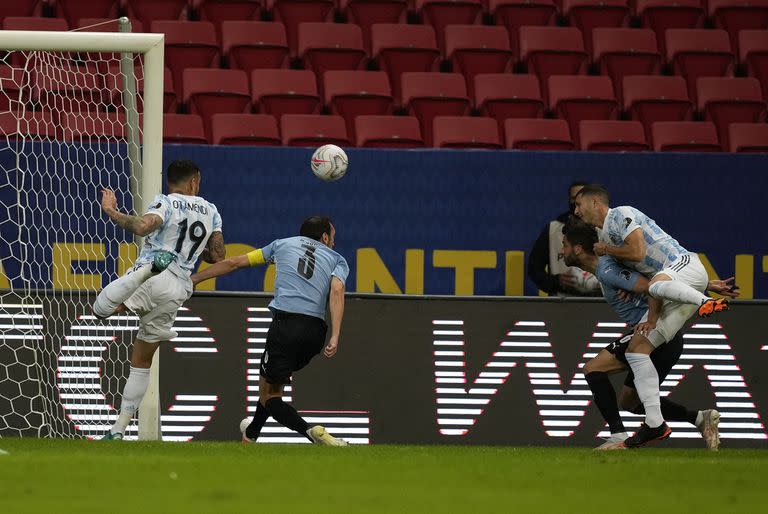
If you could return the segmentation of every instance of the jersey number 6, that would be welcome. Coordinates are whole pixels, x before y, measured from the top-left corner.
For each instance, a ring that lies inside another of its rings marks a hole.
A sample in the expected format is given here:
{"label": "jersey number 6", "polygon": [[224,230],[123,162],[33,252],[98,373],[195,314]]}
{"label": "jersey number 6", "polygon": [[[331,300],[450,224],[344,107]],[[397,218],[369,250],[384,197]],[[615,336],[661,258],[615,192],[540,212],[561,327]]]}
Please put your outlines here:
{"label": "jersey number 6", "polygon": [[314,273],[316,260],[315,255],[316,247],[304,244],[301,246],[306,250],[304,255],[299,260],[297,269],[298,273],[307,279],[310,279]]}

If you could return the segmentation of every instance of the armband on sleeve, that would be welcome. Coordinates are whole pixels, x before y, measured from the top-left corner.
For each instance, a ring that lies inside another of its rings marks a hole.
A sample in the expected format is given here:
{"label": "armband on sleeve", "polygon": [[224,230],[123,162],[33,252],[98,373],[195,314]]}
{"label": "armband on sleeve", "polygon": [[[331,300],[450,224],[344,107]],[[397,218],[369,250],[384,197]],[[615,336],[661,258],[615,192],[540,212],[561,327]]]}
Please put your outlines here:
{"label": "armband on sleeve", "polygon": [[250,266],[252,267],[260,265],[265,264],[265,260],[262,249],[258,249],[248,253],[247,255]]}

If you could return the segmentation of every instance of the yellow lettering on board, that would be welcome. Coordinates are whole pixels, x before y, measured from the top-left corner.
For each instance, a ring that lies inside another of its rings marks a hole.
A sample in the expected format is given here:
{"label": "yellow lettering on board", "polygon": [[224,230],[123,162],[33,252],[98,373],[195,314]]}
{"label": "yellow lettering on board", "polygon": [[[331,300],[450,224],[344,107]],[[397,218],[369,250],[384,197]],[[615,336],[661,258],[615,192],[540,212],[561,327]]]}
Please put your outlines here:
{"label": "yellow lettering on board", "polygon": [[486,269],[491,269],[497,267],[497,255],[495,251],[457,250],[435,250],[433,253],[433,266],[439,268],[455,268],[455,280],[454,295],[474,295],[474,275],[475,269],[481,268]]}
{"label": "yellow lettering on board", "polygon": [[101,274],[75,274],[72,270],[72,263],[79,261],[103,261],[105,257],[105,248],[104,244],[88,243],[53,243],[53,289],[72,290],[98,290],[102,288],[102,279]]}
{"label": "yellow lettering on board", "polygon": [[524,293],[524,252],[520,251],[507,251],[505,254],[505,296],[522,296]]}

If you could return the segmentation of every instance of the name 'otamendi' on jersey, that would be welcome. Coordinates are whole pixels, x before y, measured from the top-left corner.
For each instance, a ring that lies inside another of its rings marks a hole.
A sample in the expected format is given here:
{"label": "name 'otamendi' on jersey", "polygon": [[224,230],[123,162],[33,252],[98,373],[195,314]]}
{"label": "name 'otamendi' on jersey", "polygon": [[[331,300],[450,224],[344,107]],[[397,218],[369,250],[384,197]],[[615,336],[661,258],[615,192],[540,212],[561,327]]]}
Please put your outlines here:
{"label": "name 'otamendi' on jersey", "polygon": [[158,251],[166,251],[174,253],[177,257],[176,262],[169,267],[171,271],[178,269],[188,274],[192,272],[200,255],[205,248],[212,233],[222,231],[222,220],[215,205],[200,197],[173,193],[169,195],[160,194],[155,197],[147,213],[159,216],[163,221],[160,227],[146,237],[136,264],[141,265],[151,262]]}

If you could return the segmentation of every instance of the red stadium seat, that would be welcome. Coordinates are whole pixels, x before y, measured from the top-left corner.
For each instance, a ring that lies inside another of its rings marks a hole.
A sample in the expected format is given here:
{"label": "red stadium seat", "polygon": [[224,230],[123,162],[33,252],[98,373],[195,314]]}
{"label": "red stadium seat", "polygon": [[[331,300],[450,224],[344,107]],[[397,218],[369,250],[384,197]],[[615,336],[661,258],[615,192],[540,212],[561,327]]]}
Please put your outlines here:
{"label": "red stadium seat", "polygon": [[0,112],[11,111],[18,111],[22,110],[22,106],[29,100],[29,87],[21,87],[29,80],[27,72],[22,68],[9,66],[4,64],[0,66]]}
{"label": "red stadium seat", "polygon": [[472,97],[475,75],[482,73],[502,73],[510,70],[512,62],[512,54],[509,43],[508,32],[502,27],[497,27],[478,25],[449,25],[445,31],[445,57],[451,61],[454,72],[461,73],[465,76],[468,92]]}
{"label": "red stadium seat", "polygon": [[543,116],[545,109],[544,103],[541,96],[539,82],[535,75],[493,74],[480,74],[475,77],[475,87],[474,92],[475,106],[483,116],[487,116],[496,119],[501,127],[507,118],[537,118]]}
{"label": "red stadium seat", "polygon": [[548,119],[507,119],[504,124],[506,148],[520,150],[538,150],[567,151],[574,150],[574,146],[567,121],[562,120]]}
{"label": "red stadium seat", "polygon": [[56,0],[57,8],[57,14],[67,20],[70,27],[78,27],[82,18],[116,18],[120,1],[118,0]]}
{"label": "red stadium seat", "polygon": [[739,60],[744,67],[748,75],[758,79],[761,84],[764,98],[768,100],[768,31],[762,30],[744,30],[739,33]]}
{"label": "red stadium seat", "polygon": [[16,17],[8,16],[3,21],[3,29],[8,30],[20,30],[43,31],[65,31],[69,30],[69,26],[66,20],[61,18],[24,17]]}
{"label": "red stadium seat", "polygon": [[588,151],[617,152],[630,152],[647,151],[649,146],[646,140],[644,129],[641,123],[634,121],[621,121],[589,120],[580,122],[580,131],[581,150]]}
{"label": "red stadium seat", "polygon": [[[177,109],[177,99],[173,85],[173,79],[170,70],[166,67],[164,70],[163,95],[163,112],[168,113],[175,113]],[[122,76],[119,68],[111,68],[107,77],[107,87],[110,92],[114,106],[121,105],[122,85]],[[138,88],[137,107],[139,112],[143,112],[143,94],[144,90],[143,67],[137,65],[134,70]]]}
{"label": "red stadium seat", "polygon": [[642,25],[653,30],[656,34],[658,47],[661,55],[665,55],[666,44],[665,35],[666,29],[679,28],[700,28],[703,24],[705,15],[701,0],[676,0],[672,3],[668,0],[635,0],[635,13],[642,21]]}
{"label": "red stadium seat", "polygon": [[303,23],[312,22],[323,22],[330,21],[334,7],[334,0],[268,0],[267,7],[272,12],[274,21],[278,21],[285,25],[289,48],[291,53],[291,57],[295,57],[300,54],[297,50],[299,46],[299,25]]}
{"label": "red stadium seat", "polygon": [[125,137],[125,115],[117,113],[91,112],[68,112],[60,112],[61,133],[63,141],[99,142],[116,141]]}
{"label": "red stadium seat", "polygon": [[707,0],[708,14],[715,24],[715,28],[721,28],[728,32],[730,37],[733,50],[738,49],[738,33],[742,30],[756,30],[768,28],[768,0]]}
{"label": "red stadium seat", "polygon": [[651,138],[651,127],[655,122],[664,121],[684,121],[690,119],[694,107],[688,97],[686,82],[681,77],[673,76],[626,76],[623,82],[623,91],[624,111],[629,114],[631,119],[639,121],[644,125],[647,137]]}
{"label": "red stadium seat", "polygon": [[219,59],[219,49],[213,25],[208,22],[164,21],[156,21],[151,24],[151,32],[165,34],[165,63],[171,70],[176,91],[177,97],[182,97],[182,86],[184,70],[188,68],[197,68],[218,67]]}
{"label": "red stadium seat", "polygon": [[184,102],[190,113],[202,115],[207,137],[211,137],[211,115],[218,113],[246,113],[250,111],[251,99],[247,75],[242,70],[228,70],[191,68],[184,70],[183,79]]}
{"label": "red stadium seat", "polygon": [[580,29],[583,36],[585,49],[588,55],[592,55],[592,30],[599,27],[621,27],[627,23],[629,16],[629,8],[626,0],[563,0],[563,13],[568,20],[570,25]]}
{"label": "red stadium seat", "polygon": [[424,23],[433,26],[436,32],[438,45],[441,50],[445,49],[445,27],[449,25],[461,25],[472,24],[479,20],[482,8],[481,0],[415,0],[416,10],[420,12]]}
{"label": "red stadium seat", "polygon": [[252,104],[258,108],[259,112],[270,114],[278,119],[285,114],[316,114],[320,112],[321,103],[316,82],[315,76],[310,70],[254,70],[251,75]]}
{"label": "red stadium seat", "polygon": [[277,121],[273,116],[265,114],[213,114],[212,119],[212,144],[223,145],[256,146],[281,146],[281,140],[278,132]]}
{"label": "red stadium seat", "polygon": [[433,119],[437,116],[461,116],[468,113],[470,105],[463,76],[458,74],[409,72],[402,75],[402,98],[401,105],[406,108],[411,115],[415,115],[419,120],[423,139],[427,146],[432,146],[432,137]]}
{"label": "red stadium seat", "polygon": [[618,113],[617,105],[610,78],[603,76],[551,76],[549,85],[550,107],[559,117],[568,121],[574,142],[579,143],[578,132],[579,122],[583,120],[603,120],[615,118]]}
{"label": "red stadium seat", "polygon": [[186,144],[208,144],[209,142],[205,135],[204,125],[201,116],[194,114],[164,114],[163,119],[163,143]]}
{"label": "red stadium seat", "polygon": [[354,118],[359,115],[383,115],[392,113],[393,100],[389,83],[386,73],[378,71],[327,71],[324,76],[324,88],[325,102],[333,114],[341,115],[345,120],[350,139],[354,140],[355,129]]}
{"label": "red stadium seat", "polygon": [[281,129],[283,145],[288,146],[313,147],[325,144],[334,144],[340,146],[349,146],[350,142],[347,136],[344,119],[339,116],[301,115],[283,115],[281,119]]}
{"label": "red stadium seat", "polygon": [[102,110],[106,111],[111,101],[111,95],[105,86],[104,77],[93,70],[72,65],[62,65],[54,67],[45,66],[42,71],[38,69],[32,70],[31,79],[33,90],[37,97],[32,100],[44,110],[73,112]]}
{"label": "red stadium seat", "polygon": [[707,122],[657,122],[652,125],[653,143],[654,151],[673,152],[721,152],[721,147],[717,138],[717,132],[714,124]]}
{"label": "red stadium seat", "polygon": [[381,148],[415,148],[424,146],[417,119],[409,116],[385,116],[365,115],[355,118],[356,143],[358,147]]}
{"label": "red stadium seat", "polygon": [[[119,21],[115,18],[81,18],[77,24],[78,32],[119,32]],[[144,32],[144,28],[142,22],[137,19],[130,20],[132,33],[140,33]]]}
{"label": "red stadium seat", "polygon": [[[263,2],[260,0],[194,0],[193,5],[196,12],[198,12],[201,20],[213,23],[218,35],[222,37],[223,24],[227,22],[241,22],[246,21],[259,20]],[[253,35],[261,36],[260,32]]]}
{"label": "red stadium seat", "polygon": [[17,0],[10,2],[0,2],[0,23],[7,17],[31,17],[39,15],[45,0]]}
{"label": "red stadium seat", "polygon": [[401,96],[400,86],[402,74],[406,72],[427,72],[436,71],[439,55],[433,27],[422,25],[390,24],[375,24],[372,28],[372,59],[378,62],[380,69],[388,73],[394,96],[398,102]]}
{"label": "red stadium seat", "polygon": [[729,128],[730,152],[768,153],[768,124],[760,123],[732,123]]}
{"label": "red stadium seat", "polygon": [[187,18],[188,0],[127,0],[126,5],[126,10],[130,16],[134,16],[140,20],[145,27],[150,27],[154,21],[167,20],[183,20]]}
{"label": "red stadium seat", "polygon": [[551,75],[572,75],[584,72],[587,59],[580,30],[570,27],[521,27],[520,32],[520,48],[521,60],[526,66],[529,73],[537,74],[542,90],[542,98],[548,98],[548,80]]}
{"label": "red stadium seat", "polygon": [[509,33],[511,46],[515,60],[519,59],[519,29],[524,26],[539,26],[554,25],[556,17],[557,8],[553,0],[490,0],[490,12],[493,16],[497,25],[505,26]]}
{"label": "red stadium seat", "polygon": [[648,29],[598,28],[593,31],[594,45],[593,60],[599,67],[601,74],[609,76],[612,80],[618,101],[622,102],[621,90],[624,77],[628,75],[651,75],[658,71],[661,60],[657,47],[655,34]]}
{"label": "red stadium seat", "polygon": [[723,76],[731,73],[734,60],[734,56],[731,50],[728,34],[722,30],[692,29],[668,29],[666,33],[666,44],[667,60],[672,67],[674,74],[683,76],[687,81],[689,96],[692,100],[696,98],[696,81],[699,77],[716,76]]}
{"label": "red stadium seat", "polygon": [[372,28],[374,24],[397,24],[404,21],[406,12],[408,8],[408,1],[404,0],[340,0],[340,10],[346,14],[348,22],[359,25],[363,33],[364,43],[366,51],[370,53],[372,46],[371,42],[372,32]]}
{"label": "red stadium seat", "polygon": [[222,46],[223,54],[227,59],[230,68],[242,69],[247,72],[260,68],[273,69],[287,66],[289,52],[284,25],[280,23],[253,21],[224,21],[222,25]]}
{"label": "red stadium seat", "polygon": [[433,119],[434,147],[439,148],[464,148],[493,150],[502,148],[497,123],[490,118],[453,116],[439,116]]}
{"label": "red stadium seat", "polygon": [[754,122],[765,121],[766,107],[759,82],[753,78],[731,78],[710,77],[698,79],[698,109],[704,116],[706,120],[714,123],[718,132],[718,138],[725,152],[730,148],[728,127],[731,123],[742,122]]}
{"label": "red stadium seat", "polygon": [[347,24],[321,23],[302,23],[299,27],[299,53],[304,63],[305,68],[313,70],[320,79],[326,70],[353,70],[361,68],[364,64],[366,56],[362,41],[362,32],[358,26]]}
{"label": "red stadium seat", "polygon": [[23,112],[9,111],[0,112],[0,139],[15,140],[24,139],[29,140],[60,139],[60,126],[57,114],[53,112],[45,111],[36,111],[24,110]]}

